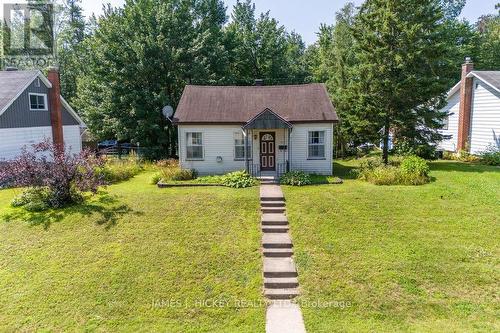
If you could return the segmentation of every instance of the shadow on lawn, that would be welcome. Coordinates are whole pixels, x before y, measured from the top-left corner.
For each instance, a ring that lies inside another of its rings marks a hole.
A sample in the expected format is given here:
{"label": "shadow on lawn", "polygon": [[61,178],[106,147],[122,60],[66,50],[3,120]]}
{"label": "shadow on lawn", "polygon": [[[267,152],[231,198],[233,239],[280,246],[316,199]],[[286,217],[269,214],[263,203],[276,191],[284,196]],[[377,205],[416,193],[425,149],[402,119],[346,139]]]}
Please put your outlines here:
{"label": "shadow on lawn", "polygon": [[356,179],[356,177],[353,171],[359,168],[356,168],[358,167],[345,165],[335,161],[333,163],[333,172],[334,176],[339,177],[342,179]]}
{"label": "shadow on lawn", "polygon": [[445,161],[441,160],[439,161],[435,161],[430,163],[431,171],[443,171],[466,172],[471,172],[475,173],[492,172],[499,171],[500,169],[499,167],[486,165],[477,163],[470,163],[455,161]]}
{"label": "shadow on lawn", "polygon": [[14,212],[6,214],[0,217],[6,222],[17,221],[24,221],[33,226],[43,225],[44,229],[48,229],[52,223],[57,223],[68,217],[75,215],[80,218],[89,217],[93,215],[97,215],[96,224],[104,226],[107,231],[117,224],[120,217],[128,214],[143,215],[143,212],[137,212],[125,204],[117,205],[118,201],[115,197],[111,196],[106,193],[101,192],[96,199],[81,204],[70,206],[60,209],[41,212],[28,212],[21,208],[17,208]]}

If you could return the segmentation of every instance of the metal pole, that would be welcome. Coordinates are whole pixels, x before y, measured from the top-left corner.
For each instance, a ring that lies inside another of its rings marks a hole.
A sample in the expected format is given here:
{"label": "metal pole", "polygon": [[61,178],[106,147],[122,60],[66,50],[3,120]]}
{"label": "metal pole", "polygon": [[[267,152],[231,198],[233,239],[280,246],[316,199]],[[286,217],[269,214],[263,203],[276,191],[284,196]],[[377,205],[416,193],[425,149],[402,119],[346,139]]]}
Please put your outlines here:
{"label": "metal pole", "polygon": [[289,172],[291,169],[291,128],[288,128],[288,140],[287,144],[288,154],[287,168],[287,172]]}
{"label": "metal pole", "polygon": [[249,169],[248,150],[248,130],[245,130],[245,142],[244,140],[245,146],[244,150],[245,154],[245,162],[246,172],[250,174]]}

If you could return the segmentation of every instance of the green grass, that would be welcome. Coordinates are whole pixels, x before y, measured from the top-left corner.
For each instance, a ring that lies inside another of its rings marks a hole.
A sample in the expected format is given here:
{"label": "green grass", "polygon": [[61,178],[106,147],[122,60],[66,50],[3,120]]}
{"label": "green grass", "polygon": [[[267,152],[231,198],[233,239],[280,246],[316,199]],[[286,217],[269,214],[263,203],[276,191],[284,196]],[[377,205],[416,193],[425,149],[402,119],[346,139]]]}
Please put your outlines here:
{"label": "green grass", "polygon": [[[86,204],[40,214],[30,214],[8,206],[16,191],[3,189],[0,194],[0,331],[110,331],[216,332],[256,332],[264,330],[264,307],[238,307],[238,299],[257,304],[263,300],[261,294],[261,269],[258,188],[237,190],[226,188],[189,188],[161,189],[147,184],[152,173],[147,171],[129,181],[108,187],[107,194],[102,193]],[[228,302],[229,306],[212,306],[214,301]]]}
{"label": "green grass", "polygon": [[491,332],[500,330],[499,314],[500,310],[498,282],[500,278],[500,168],[441,161],[431,163],[432,183],[421,186],[378,186],[349,178],[349,170],[356,167],[356,161],[335,163],[335,175],[347,178],[343,185],[326,185],[299,187],[284,187],[300,282],[303,295],[300,299],[308,332],[467,332],[476,331]]}
{"label": "green grass", "polygon": [[[160,189],[147,184],[153,172],[144,172],[129,181],[114,185],[85,204],[44,213],[32,214],[8,207],[17,190],[0,190],[0,331],[130,331],[203,332],[264,332],[259,222],[258,187],[238,190],[220,187],[205,187]],[[374,332],[499,331],[500,230],[500,168],[441,161],[431,164],[432,183],[421,186],[377,186],[350,178],[350,170],[357,166],[354,160],[335,163],[335,174],[346,181],[341,185],[319,185],[300,187],[284,187],[302,293],[300,300],[308,332]],[[229,302],[227,306],[204,306],[201,301]],[[238,299],[258,306],[238,307]],[[316,183],[330,180],[318,177]]]}

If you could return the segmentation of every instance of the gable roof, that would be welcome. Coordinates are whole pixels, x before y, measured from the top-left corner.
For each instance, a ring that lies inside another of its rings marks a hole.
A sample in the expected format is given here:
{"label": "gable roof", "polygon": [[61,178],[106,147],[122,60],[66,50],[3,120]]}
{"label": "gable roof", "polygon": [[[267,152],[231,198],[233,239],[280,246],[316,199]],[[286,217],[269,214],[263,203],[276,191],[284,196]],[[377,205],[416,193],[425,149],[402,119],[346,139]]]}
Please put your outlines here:
{"label": "gable roof", "polygon": [[[474,77],[482,81],[489,86],[498,92],[500,92],[500,71],[472,71],[466,76],[470,78]],[[452,87],[448,93],[447,97],[449,98],[453,95],[460,90],[460,86],[461,80],[456,85]]]}
{"label": "gable roof", "polygon": [[473,71],[467,76],[470,77],[474,76],[477,78],[481,80],[497,91],[500,92],[500,71]]}
{"label": "gable roof", "polygon": [[267,108],[247,122],[243,127],[244,129],[257,128],[262,129],[285,128],[292,128],[293,126],[287,121],[275,113],[271,110]]}
{"label": "gable roof", "polygon": [[45,84],[50,88],[51,86],[50,82],[38,71],[0,71],[0,116],[19,96],[37,77],[42,76],[46,80]]}
{"label": "gable roof", "polygon": [[[15,71],[0,71],[0,117],[9,107],[31,84],[37,77],[44,83],[47,88],[52,88],[52,85],[48,79],[38,70],[30,70],[24,71],[17,70]],[[81,126],[85,126],[84,122],[61,95],[61,103],[68,112],[79,122]]]}
{"label": "gable roof", "polygon": [[186,86],[174,116],[174,123],[226,123],[243,124],[248,122],[268,108],[274,113],[288,122],[338,122],[338,118],[327,92],[324,84],[305,84],[303,85],[269,86],[196,86],[190,85]]}

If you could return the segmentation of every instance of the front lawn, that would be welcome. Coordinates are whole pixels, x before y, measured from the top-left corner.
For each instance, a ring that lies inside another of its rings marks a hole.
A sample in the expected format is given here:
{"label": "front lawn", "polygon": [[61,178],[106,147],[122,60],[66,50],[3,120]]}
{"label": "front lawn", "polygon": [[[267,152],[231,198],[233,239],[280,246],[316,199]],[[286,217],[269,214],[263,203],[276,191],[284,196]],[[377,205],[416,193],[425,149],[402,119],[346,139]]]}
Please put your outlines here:
{"label": "front lawn", "polygon": [[261,294],[261,270],[258,187],[237,190],[226,188],[188,188],[160,189],[147,183],[152,173],[146,172],[129,181],[108,187],[107,194],[100,194],[87,204],[38,214],[28,214],[19,209],[11,209],[8,204],[14,195],[15,190],[1,190],[0,196],[0,331],[111,331],[216,332],[256,332],[264,330],[264,306],[247,306],[263,302]]}
{"label": "front lawn", "polygon": [[[301,288],[303,295],[300,299],[308,332],[441,332],[445,331],[466,332],[476,331],[491,332],[500,330],[499,314],[500,248],[500,171],[498,167],[477,166],[453,162],[439,161],[431,164],[432,183],[421,186],[377,186],[357,180],[346,179],[343,185],[327,185],[299,187],[284,187]],[[342,177],[349,176],[348,170],[356,167],[356,161],[338,163],[334,165],[335,174]]]}

